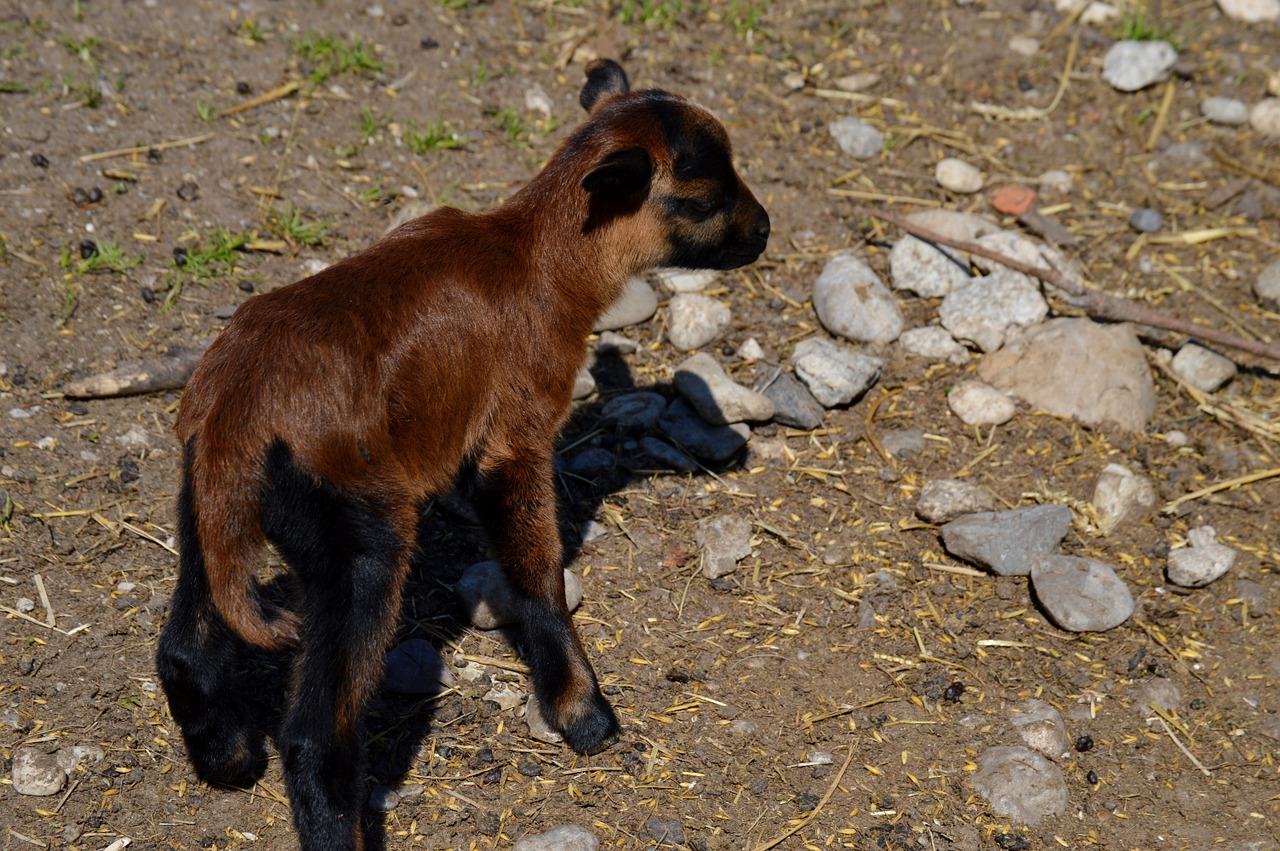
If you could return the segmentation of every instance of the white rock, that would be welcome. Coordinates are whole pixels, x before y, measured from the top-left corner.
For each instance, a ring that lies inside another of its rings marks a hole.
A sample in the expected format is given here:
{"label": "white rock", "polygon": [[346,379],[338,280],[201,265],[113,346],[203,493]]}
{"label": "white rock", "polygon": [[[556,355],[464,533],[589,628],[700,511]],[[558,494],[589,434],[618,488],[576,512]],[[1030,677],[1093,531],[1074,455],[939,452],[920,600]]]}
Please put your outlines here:
{"label": "white rock", "polygon": [[849,92],[860,92],[870,88],[880,81],[881,75],[876,72],[862,72],[836,78],[831,84],[838,90]]}
{"label": "white rock", "polygon": [[1280,257],[1273,260],[1263,268],[1253,286],[1254,294],[1263,306],[1273,311],[1280,311]]}
{"label": "white rock", "polygon": [[1250,110],[1250,122],[1253,128],[1265,137],[1280,138],[1280,97],[1269,97],[1259,102]]}
{"label": "white rock", "polygon": [[128,449],[137,449],[149,447],[151,442],[151,438],[148,432],[140,426],[134,424],[126,433],[115,438],[114,442],[119,445]]}
{"label": "white rock", "polygon": [[593,330],[597,331],[616,330],[645,321],[655,314],[658,306],[657,294],[651,286],[641,278],[633,277],[628,281],[619,297],[596,322]]}
{"label": "white rock", "polygon": [[1015,709],[1011,716],[1011,721],[1026,745],[1055,761],[1070,756],[1070,743],[1061,713],[1048,703],[1029,697]]}
{"label": "white rock", "polygon": [[534,83],[524,92],[524,102],[526,110],[539,112],[548,117],[552,117],[554,110],[554,104],[550,97],[539,83]]}
{"label": "white rock", "polygon": [[1000,267],[987,276],[974,279],[968,286],[948,294],[938,309],[941,324],[960,342],[971,342],[985,353],[1001,348],[1007,337],[1043,322],[1048,313],[1048,307],[1037,288],[1026,275]]}
{"label": "white rock", "polygon": [[1234,362],[1218,353],[1194,343],[1184,344],[1172,359],[1170,367],[1175,374],[1196,388],[1208,392],[1216,391],[1236,376],[1238,370]]}
{"label": "white rock", "polygon": [[596,381],[588,368],[584,366],[577,373],[571,397],[575,400],[581,400],[591,395],[596,390]]}
{"label": "white rock", "polygon": [[698,522],[696,539],[701,555],[701,567],[703,575],[709,579],[714,579],[735,571],[737,563],[751,554],[751,522],[741,516],[729,514],[704,518]]}
{"label": "white rock", "polygon": [[1135,473],[1123,465],[1110,463],[1100,472],[1096,482],[1092,500],[1100,531],[1105,535],[1109,535],[1124,521],[1134,519],[1154,507],[1156,503],[1156,493],[1153,485],[1148,478]]}
{"label": "white rock", "polygon": [[1214,123],[1231,126],[1243,125],[1249,123],[1249,108],[1244,102],[1233,98],[1215,96],[1208,98],[1202,102],[1200,107],[1201,115]]}
{"label": "white rock", "polygon": [[1127,586],[1109,565],[1091,559],[1064,555],[1043,555],[1032,558],[1030,576],[1036,597],[1053,622],[1062,628],[1074,632],[1106,631],[1123,623],[1134,611],[1134,600]]}
{"label": "white rock", "polygon": [[1070,803],[1066,782],[1060,770],[1043,756],[1023,746],[1004,746],[989,749],[980,756],[978,770],[972,774],[969,782],[985,796],[995,813],[1031,825],[1066,811]]}
{"label": "white rock", "polygon": [[948,407],[965,423],[971,425],[1000,425],[1012,419],[1016,412],[1016,406],[1013,400],[1000,391],[983,382],[975,380],[965,380],[955,385],[947,395]]}
{"label": "white rock", "polygon": [[796,373],[816,399],[826,408],[848,404],[867,390],[875,381],[883,364],[881,359],[846,349],[826,338],[809,338],[797,345],[791,357]]}
{"label": "white rock", "polygon": [[727,374],[716,360],[706,353],[697,353],[675,368],[674,386],[693,406],[701,417],[709,423],[723,425],[746,421],[762,421],[770,419],[774,414],[774,403],[767,397],[738,384]]}
{"label": "white rock", "polygon": [[969,163],[957,158],[948,157],[939,161],[935,168],[935,178],[940,186],[950,191],[962,194],[972,194],[981,190],[984,184],[984,178],[980,170]]}
{"label": "white rock", "polygon": [[482,696],[483,700],[495,702],[504,712],[514,709],[522,704],[527,696],[526,692],[510,683],[500,682],[495,684]]}
{"label": "white rock", "polygon": [[756,338],[752,337],[744,341],[737,351],[737,356],[743,360],[748,362],[755,361],[766,358],[767,354]]}
{"label": "white rock", "polygon": [[11,776],[13,789],[20,795],[35,796],[50,796],[58,793],[65,785],[68,776],[59,765],[54,755],[45,753],[33,747],[20,747],[13,753]]}
{"label": "white rock", "polygon": [[1040,41],[1033,37],[1025,35],[1015,35],[1009,41],[1008,48],[1012,53],[1026,57],[1033,57],[1039,52],[1040,46]]}
{"label": "white rock", "polygon": [[845,117],[829,123],[829,131],[842,152],[856,159],[870,159],[877,156],[883,148],[883,136],[877,128],[855,117]]}
{"label": "white rock", "polygon": [[656,276],[659,286],[669,293],[700,292],[718,283],[720,273],[714,270],[665,269],[657,272]]}
{"label": "white rock", "polygon": [[1074,186],[1074,180],[1068,172],[1061,170],[1050,170],[1041,174],[1037,181],[1041,191],[1063,195],[1069,194]]}
{"label": "white rock", "polygon": [[512,851],[599,851],[600,841],[587,827],[566,824],[559,826],[540,834],[523,836],[516,840]]}
{"label": "white rock", "polygon": [[1173,550],[1169,553],[1167,570],[1169,581],[1182,587],[1201,587],[1221,578],[1234,564],[1238,554],[1235,550],[1218,542],[1214,528],[1209,526],[1202,526],[1190,530],[1187,536],[1190,546]]}
{"label": "white rock", "polygon": [[993,511],[995,504],[994,496],[990,492],[964,480],[954,479],[938,479],[926,483],[920,490],[916,505],[916,513],[922,519],[933,524],[944,524],[964,514]]}
{"label": "white rock", "polygon": [[955,365],[963,365],[970,360],[969,350],[957,342],[946,329],[939,326],[926,326],[921,328],[907,329],[899,338],[898,343],[906,353],[930,359],[933,363],[945,361]]}
{"label": "white rock", "polygon": [[905,218],[913,224],[931,231],[939,235],[962,241],[974,241],[987,234],[998,232],[1000,228],[997,224],[974,214],[942,209],[929,209],[910,214]]}
{"label": "white rock", "polygon": [[667,334],[669,342],[676,348],[685,351],[692,351],[718,338],[732,321],[729,308],[716,299],[696,293],[681,293],[671,298],[667,310]]}
{"label": "white rock", "polygon": [[898,241],[890,251],[889,262],[892,286],[898,290],[908,290],[924,298],[943,297],[953,290],[968,285],[972,279],[968,267],[968,263],[957,250],[929,243],[911,236],[906,236]]}
{"label": "white rock", "polygon": [[1218,0],[1218,5],[1228,17],[1248,23],[1260,23],[1280,20],[1280,0]]}
{"label": "white rock", "polygon": [[891,292],[887,289],[873,270],[861,258],[843,251],[828,262],[813,287],[813,306],[823,326],[833,333],[860,342],[887,343],[897,338],[905,324],[902,312]]}
{"label": "white rock", "polygon": [[1168,78],[1177,60],[1177,50],[1166,41],[1145,41],[1123,40],[1115,43],[1109,50],[1104,58],[1102,76],[1104,81],[1119,91],[1134,92]]}
{"label": "white rock", "polygon": [[[1073,271],[1073,263],[1055,248],[1017,233],[1003,230],[977,237],[976,243],[986,248],[1040,269],[1056,269],[1064,271]],[[983,270],[989,272],[1005,267],[993,260],[980,256],[973,256],[974,265]]]}

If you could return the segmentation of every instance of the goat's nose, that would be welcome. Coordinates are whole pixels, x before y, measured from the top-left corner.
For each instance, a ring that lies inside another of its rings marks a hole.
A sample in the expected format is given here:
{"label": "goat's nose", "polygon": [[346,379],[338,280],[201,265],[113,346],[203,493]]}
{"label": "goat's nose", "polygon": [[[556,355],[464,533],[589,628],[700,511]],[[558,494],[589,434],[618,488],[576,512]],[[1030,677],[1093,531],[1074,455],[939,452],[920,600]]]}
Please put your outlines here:
{"label": "goat's nose", "polygon": [[762,213],[762,215],[756,224],[756,235],[762,240],[767,240],[771,232],[770,221],[767,213]]}

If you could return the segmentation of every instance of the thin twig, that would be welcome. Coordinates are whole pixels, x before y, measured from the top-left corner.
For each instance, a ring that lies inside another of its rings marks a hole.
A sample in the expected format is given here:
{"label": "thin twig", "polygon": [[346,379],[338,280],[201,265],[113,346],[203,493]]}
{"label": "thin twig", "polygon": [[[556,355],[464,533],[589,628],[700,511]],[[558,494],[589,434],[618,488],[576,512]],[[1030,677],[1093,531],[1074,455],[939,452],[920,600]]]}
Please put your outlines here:
{"label": "thin twig", "polygon": [[1233,489],[1237,487],[1280,476],[1280,467],[1252,472],[1248,474],[1214,484],[1184,495],[1169,502],[1163,507],[1162,513],[1173,514],[1181,504],[1223,491]]}
{"label": "thin twig", "polygon": [[216,116],[220,118],[245,111],[266,103],[286,97],[299,89],[302,85],[301,81],[293,81],[263,94],[246,102],[223,109]]}
{"label": "thin twig", "polygon": [[99,153],[83,155],[79,158],[81,162],[92,162],[115,157],[148,152],[153,149],[159,151],[183,146],[199,144],[215,138],[215,133],[207,133],[199,136],[192,137],[149,145],[128,147]]}
{"label": "thin twig", "polygon": [[849,752],[844,763],[837,774],[834,780],[823,797],[807,817],[772,840],[755,846],[750,851],[766,851],[774,847],[812,822],[832,796],[838,787],[854,756],[854,748],[850,746]]}
{"label": "thin twig", "polygon": [[859,215],[882,219],[923,240],[949,246],[988,259],[1057,287],[1065,293],[1064,299],[1068,304],[1083,310],[1093,318],[1117,321],[1126,321],[1174,331],[1193,337],[1244,351],[1280,362],[1280,348],[1260,342],[1247,340],[1233,334],[1177,318],[1137,303],[1088,288],[1072,277],[1056,269],[1024,263],[978,244],[945,236],[910,222],[894,214],[879,209],[856,206],[853,211]]}
{"label": "thin twig", "polygon": [[41,575],[35,573],[33,580],[37,588],[41,603],[45,610],[46,614],[45,625],[51,627],[55,627],[55,615]]}
{"label": "thin twig", "polygon": [[1177,737],[1168,723],[1158,714],[1153,716],[1157,720],[1174,743],[1205,776],[1211,776],[1210,770],[1201,763],[1191,752]]}

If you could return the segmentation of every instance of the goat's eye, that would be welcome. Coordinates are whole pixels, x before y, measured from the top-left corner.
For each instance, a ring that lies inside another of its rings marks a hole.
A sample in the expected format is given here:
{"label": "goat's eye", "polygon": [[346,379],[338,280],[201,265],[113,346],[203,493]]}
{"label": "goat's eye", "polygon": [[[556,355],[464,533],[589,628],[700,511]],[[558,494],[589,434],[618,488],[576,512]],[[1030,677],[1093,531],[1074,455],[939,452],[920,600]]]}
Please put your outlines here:
{"label": "goat's eye", "polygon": [[715,209],[716,205],[712,200],[700,198],[688,198],[680,200],[683,211],[694,216],[701,217],[705,217]]}

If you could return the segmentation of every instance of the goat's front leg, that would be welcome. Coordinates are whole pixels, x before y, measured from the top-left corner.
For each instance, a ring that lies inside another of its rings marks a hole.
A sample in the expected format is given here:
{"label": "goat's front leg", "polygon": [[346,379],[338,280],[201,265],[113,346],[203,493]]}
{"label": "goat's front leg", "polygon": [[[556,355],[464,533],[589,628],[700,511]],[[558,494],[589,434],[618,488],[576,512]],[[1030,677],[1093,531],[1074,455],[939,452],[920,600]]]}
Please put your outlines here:
{"label": "goat's front leg", "polygon": [[615,714],[601,693],[566,606],[562,549],[557,526],[552,461],[549,453],[506,458],[486,472],[476,502],[516,600],[523,654],[531,669],[535,691],[548,721],[562,733],[570,746],[583,755],[599,751],[620,730]]}

